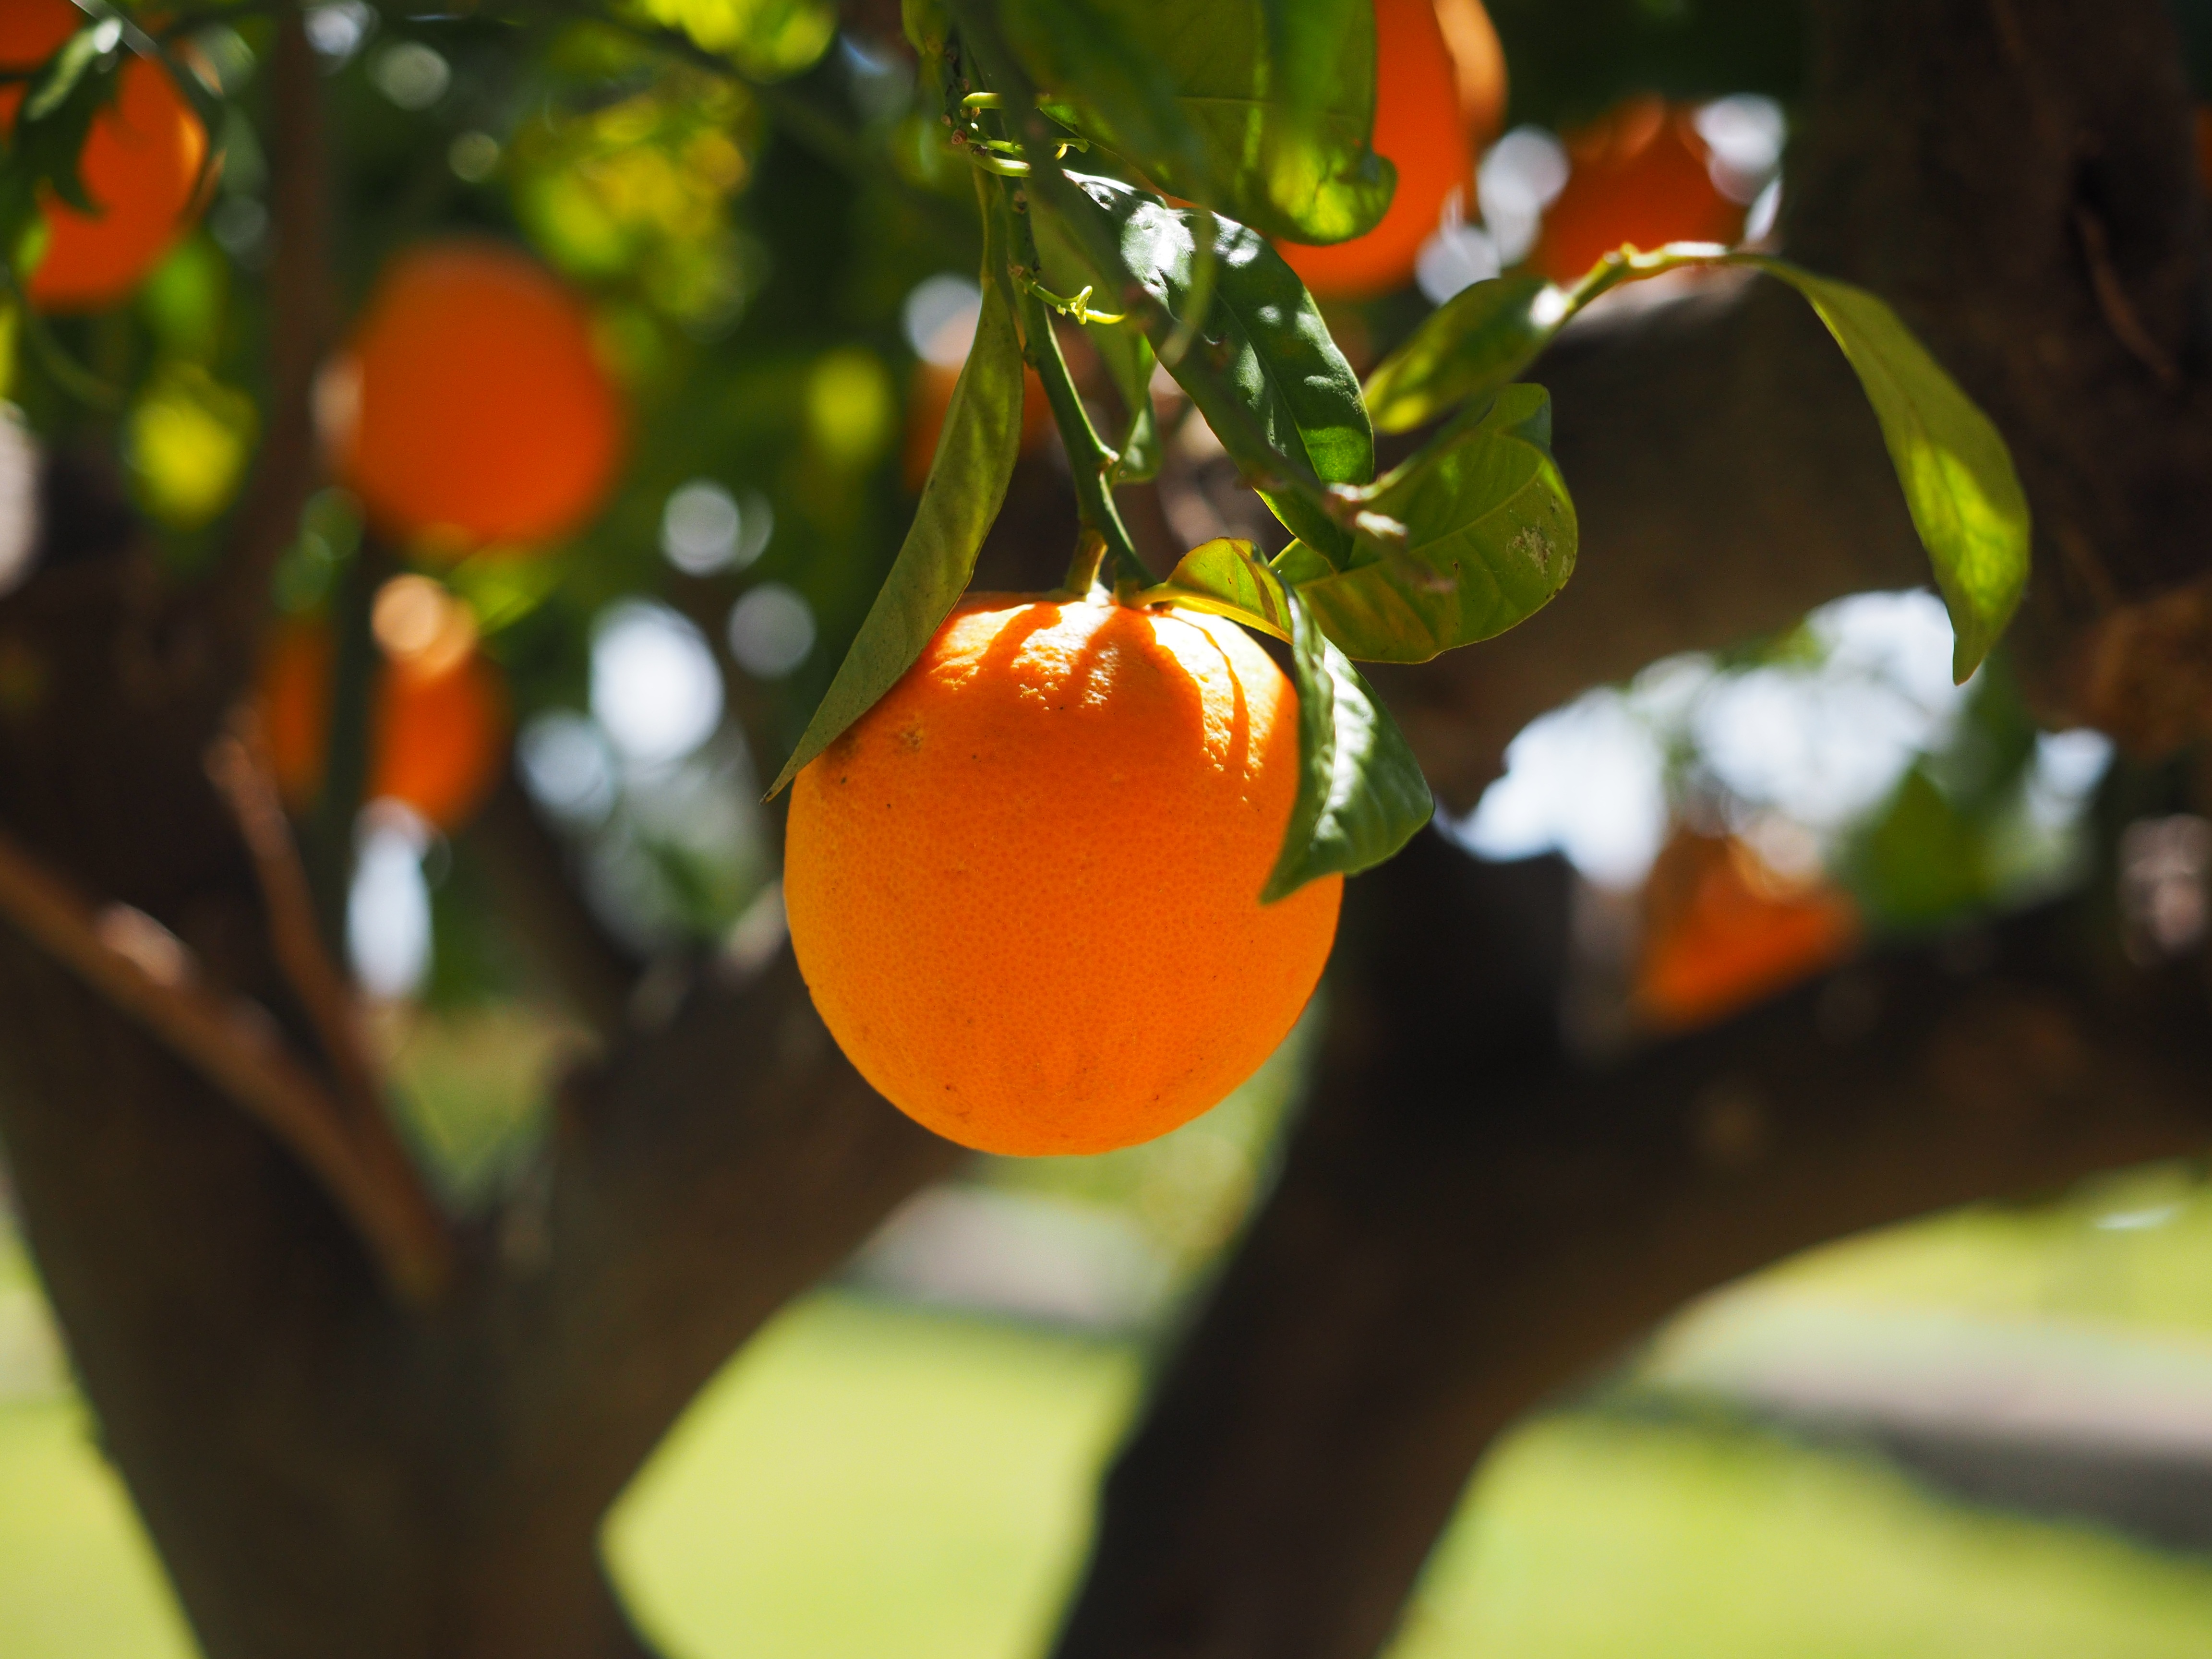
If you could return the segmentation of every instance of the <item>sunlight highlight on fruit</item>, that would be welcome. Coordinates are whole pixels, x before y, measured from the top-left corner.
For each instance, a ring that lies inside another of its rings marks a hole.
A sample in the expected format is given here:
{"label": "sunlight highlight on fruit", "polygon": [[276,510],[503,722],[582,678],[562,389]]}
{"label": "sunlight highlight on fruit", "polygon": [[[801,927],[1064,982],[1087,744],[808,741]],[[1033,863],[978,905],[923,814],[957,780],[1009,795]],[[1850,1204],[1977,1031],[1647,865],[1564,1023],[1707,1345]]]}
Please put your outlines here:
{"label": "sunlight highlight on fruit", "polygon": [[1273,906],[1257,901],[1290,817],[1298,767],[1296,691],[1267,654],[1234,624],[1198,614],[980,594],[962,603],[899,684],[799,775],[793,787],[785,879],[793,945],[818,1011],[863,1077],[912,1117],[961,1144],[1006,1154],[1090,1153],[1155,1138],[1215,1104],[1266,1059],[1296,1022],[1316,984],[1334,938],[1342,879],[1317,880]]}
{"label": "sunlight highlight on fruit", "polygon": [[591,317],[581,300],[524,252],[488,240],[457,239],[421,246],[400,256],[386,270],[358,324],[349,349],[325,376],[323,410],[342,478],[362,497],[374,523],[427,552],[453,555],[489,544],[544,546],[579,529],[597,512],[615,479],[623,452],[626,411],[594,343]]}
{"label": "sunlight highlight on fruit", "polygon": [[[206,130],[165,66],[148,58],[132,58],[120,70],[114,100],[94,117],[79,161],[79,178],[101,211],[89,215],[51,196],[40,204],[47,240],[27,286],[30,303],[43,313],[72,313],[106,310],[126,297],[188,231],[204,200],[199,187],[209,145]],[[0,64],[28,65],[48,58],[88,18],[69,0],[7,0],[0,7]],[[0,122],[11,130],[26,92],[22,83],[0,85]]]}
{"label": "sunlight highlight on fruit", "polygon": [[1334,299],[1362,299],[1401,287],[1412,279],[1422,245],[1435,230],[1451,192],[1471,187],[1475,155],[1500,129],[1506,98],[1505,65],[1496,33],[1479,0],[1376,0],[1377,94],[1373,145],[1398,168],[1398,184],[1389,208],[1379,223],[1361,236],[1325,247],[1284,243],[1279,252],[1316,296]]}

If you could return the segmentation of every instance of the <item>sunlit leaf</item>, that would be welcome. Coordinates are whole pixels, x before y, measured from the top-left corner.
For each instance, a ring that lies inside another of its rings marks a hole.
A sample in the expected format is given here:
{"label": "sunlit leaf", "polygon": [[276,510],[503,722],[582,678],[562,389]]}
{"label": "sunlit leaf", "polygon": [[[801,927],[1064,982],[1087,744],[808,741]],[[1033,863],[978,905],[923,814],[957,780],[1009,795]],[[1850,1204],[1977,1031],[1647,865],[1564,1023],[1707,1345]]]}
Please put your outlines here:
{"label": "sunlit leaf", "polygon": [[1368,0],[1018,0],[1005,9],[1007,28],[1061,118],[1107,145],[1162,191],[1209,205],[1270,235],[1316,243],[1341,240],[1371,228],[1389,208],[1396,171],[1370,148],[1376,93],[1374,21]]}
{"label": "sunlit leaf", "polygon": [[1373,493],[1374,505],[1407,526],[1405,545],[1378,550],[1362,544],[1363,562],[1346,571],[1333,572],[1297,543],[1277,562],[1331,639],[1354,659],[1412,663],[1505,631],[1547,603],[1572,574],[1577,552],[1577,525],[1571,501],[1548,452],[1549,397],[1540,387],[1516,385],[1504,389],[1483,420],[1436,453],[1425,455],[1382,482]]}
{"label": "sunlit leaf", "polygon": [[1022,356],[1006,278],[1003,230],[987,203],[982,306],[973,343],[953,392],[936,455],[907,537],[849,651],[770,792],[771,797],[892,687],[911,665],[957,601],[970,578],[981,543],[999,510],[1018,450],[1024,388]]}
{"label": "sunlit leaf", "polygon": [[1261,896],[1265,902],[1282,898],[1310,881],[1334,873],[1354,874],[1393,857],[1433,815],[1433,797],[1413,756],[1391,716],[1346,656],[1325,636],[1310,611],[1288,592],[1284,597],[1291,618],[1293,672],[1300,698],[1300,781],[1281,853]]}
{"label": "sunlit leaf", "polygon": [[1519,273],[1471,284],[1431,316],[1370,375],[1364,393],[1376,429],[1397,433],[1423,425],[1463,402],[1490,394],[1515,379],[1548,344],[1571,313],[1566,295],[1542,276]]}
{"label": "sunlit leaf", "polygon": [[1141,603],[1174,605],[1223,615],[1289,642],[1292,636],[1290,604],[1283,583],[1249,542],[1218,537],[1187,552],[1167,579],[1139,595]]}
{"label": "sunlit leaf", "polygon": [[[1220,429],[1228,423],[1219,400],[1232,398],[1255,421],[1269,444],[1284,456],[1304,461],[1323,483],[1358,485],[1373,478],[1373,435],[1353,374],[1304,285],[1265,239],[1243,225],[1214,218],[1218,276],[1200,340],[1183,362],[1169,367],[1198,407]],[[1190,303],[1198,216],[1110,180],[1081,176],[1076,182],[1115,222],[1123,262],[1171,317],[1184,321]],[[1352,557],[1352,538],[1308,499],[1257,479],[1255,483],[1280,520],[1309,544],[1340,562]],[[1211,374],[1194,373],[1200,358]]]}
{"label": "sunlit leaf", "polygon": [[1752,264],[1790,283],[1810,302],[1850,360],[1875,410],[1917,531],[1928,552],[1954,624],[1954,674],[1962,683],[1987,655],[2021,601],[2030,567],[2031,514],[2007,447],[1995,427],[1881,299],[1862,289],[1764,256],[1739,256],[1736,262]]}

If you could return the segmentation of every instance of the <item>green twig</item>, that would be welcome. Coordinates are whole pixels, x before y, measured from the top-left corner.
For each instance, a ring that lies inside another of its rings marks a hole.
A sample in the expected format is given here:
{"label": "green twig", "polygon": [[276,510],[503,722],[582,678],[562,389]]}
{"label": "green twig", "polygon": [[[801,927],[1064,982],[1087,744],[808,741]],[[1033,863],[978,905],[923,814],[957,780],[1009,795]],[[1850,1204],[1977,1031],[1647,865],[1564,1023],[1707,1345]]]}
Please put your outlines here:
{"label": "green twig", "polygon": [[1009,185],[1001,187],[1001,210],[1006,216],[1013,258],[1012,276],[1019,299],[1024,357],[1042,383],[1069,459],[1084,532],[1066,584],[1072,592],[1088,592],[1106,554],[1114,559],[1117,583],[1141,586],[1152,579],[1139,560],[1111,493],[1110,482],[1121,457],[1099,438],[1075,386],[1053,326],[1051,312],[1030,278],[1041,261],[1023,192]]}

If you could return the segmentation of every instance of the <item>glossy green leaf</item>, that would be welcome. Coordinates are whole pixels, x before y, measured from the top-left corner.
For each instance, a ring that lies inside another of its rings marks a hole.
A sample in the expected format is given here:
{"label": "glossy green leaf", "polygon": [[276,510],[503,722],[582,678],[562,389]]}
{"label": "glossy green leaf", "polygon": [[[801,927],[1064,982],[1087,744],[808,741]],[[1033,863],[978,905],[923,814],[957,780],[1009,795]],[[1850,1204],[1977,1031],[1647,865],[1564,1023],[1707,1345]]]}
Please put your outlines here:
{"label": "glossy green leaf", "polygon": [[1396,723],[1346,657],[1327,638],[1312,613],[1295,595],[1285,594],[1291,621],[1293,673],[1300,699],[1300,784],[1280,854],[1261,896],[1265,902],[1282,898],[1312,880],[1334,873],[1353,874],[1389,860],[1427,823],[1434,810],[1431,793]]}
{"label": "glossy green leaf", "polygon": [[967,587],[981,544],[998,512],[1018,454],[1024,391],[1023,361],[1007,282],[1003,232],[987,200],[982,306],[973,344],[953,392],[935,458],[911,525],[889,574],[827,692],[769,793],[771,798],[894,685],[917,658]]}
{"label": "glossy green leaf", "polygon": [[1541,276],[1519,273],[1472,284],[1433,313],[1373,372],[1364,392],[1376,429],[1397,433],[1423,425],[1462,403],[1492,393],[1515,379],[1549,343],[1572,311],[1566,294]]}
{"label": "glossy green leaf", "polygon": [[1738,256],[1733,262],[1752,264],[1789,283],[1806,298],[1840,345],[1873,406],[1916,528],[1927,550],[1954,629],[1954,675],[1962,683],[1987,655],[2021,601],[2029,570],[2031,514],[2006,444],[1994,426],[1882,301],[1865,290],[1765,256]]}
{"label": "glossy green leaf", "polygon": [[1571,575],[1578,550],[1575,508],[1548,452],[1549,402],[1543,388],[1519,384],[1504,389],[1484,419],[1433,454],[1424,454],[1372,491],[1374,504],[1406,525],[1409,535],[1402,547],[1361,549],[1364,562],[1336,573],[1297,543],[1278,561],[1277,571],[1293,585],[1329,637],[1353,659],[1411,663],[1502,633],[1546,605]]}
{"label": "glossy green leaf", "polygon": [[[1307,465],[1324,483],[1364,484],[1374,477],[1373,435],[1356,379],[1304,285],[1265,238],[1243,226],[1219,217],[1213,219],[1218,276],[1199,339],[1185,359],[1169,368],[1227,443],[1236,424],[1224,400],[1233,401],[1275,451]],[[1113,219],[1124,264],[1178,324],[1190,307],[1197,216],[1112,180],[1079,176],[1074,182]],[[1279,519],[1302,539],[1340,563],[1353,557],[1352,537],[1310,500],[1259,479],[1255,483]],[[1231,453],[1249,470],[1267,465],[1262,458],[1238,453],[1233,443]]]}
{"label": "glossy green leaf", "polygon": [[1139,595],[1141,604],[1170,604],[1223,615],[1289,642],[1292,637],[1291,608],[1283,583],[1249,542],[1218,537],[1188,552],[1166,580]]}
{"label": "glossy green leaf", "polygon": [[1376,93],[1375,32],[1370,0],[1009,0],[1004,12],[1007,30],[1060,118],[1114,150],[1161,191],[1209,205],[1269,235],[1310,242],[1335,242],[1370,229],[1386,211],[1395,185],[1395,169],[1370,147]]}

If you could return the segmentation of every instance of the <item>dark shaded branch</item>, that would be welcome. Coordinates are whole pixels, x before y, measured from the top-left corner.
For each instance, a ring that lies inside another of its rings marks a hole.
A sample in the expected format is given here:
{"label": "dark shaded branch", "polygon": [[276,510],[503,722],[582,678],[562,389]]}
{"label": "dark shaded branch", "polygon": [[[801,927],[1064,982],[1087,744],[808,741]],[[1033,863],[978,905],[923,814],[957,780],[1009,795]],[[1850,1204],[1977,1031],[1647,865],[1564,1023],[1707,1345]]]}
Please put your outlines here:
{"label": "dark shaded branch", "polygon": [[198,1073],[301,1158],[362,1232],[395,1291],[411,1300],[434,1294],[447,1278],[450,1261],[442,1224],[404,1157],[382,1157],[361,1125],[285,1048],[281,1033],[261,1010],[202,983],[189,951],[161,923],[126,905],[95,908],[10,839],[0,835],[0,914],[10,927]]}
{"label": "dark shaded branch", "polygon": [[329,259],[328,204],[331,194],[320,70],[307,37],[301,6],[289,0],[276,9],[276,40],[270,59],[271,119],[268,139],[272,252],[266,284],[269,321],[266,400],[257,459],[236,516],[232,547],[210,595],[219,651],[241,680],[267,610],[269,582],[282,556],[297,533],[301,511],[317,482],[321,466],[314,408],[314,380],[330,343],[334,303]]}
{"label": "dark shaded branch", "polygon": [[1109,1478],[1095,1558],[1059,1649],[1060,1659],[1176,1655],[1182,1659],[1362,1659],[1377,1650],[1480,1452],[1512,1419],[1613,1355],[1686,1298],[1803,1247],[1947,1205],[2064,1182],[2091,1170],[2199,1150],[2212,1138],[2212,1028],[2201,966],[2132,969],[2100,905],[2083,901],[2014,918],[1979,936],[1866,962],[1716,1030],[1590,1070],[1551,1035],[1565,915],[1558,866],[1480,866],[1429,836],[1352,888],[1316,1092],[1275,1190]]}
{"label": "dark shaded branch", "polygon": [[629,999],[642,968],[629,951],[603,927],[576,888],[567,851],[545,825],[510,763],[480,816],[466,834],[487,853],[484,861],[507,923],[564,996],[602,1037],[612,1041],[624,1028]]}

